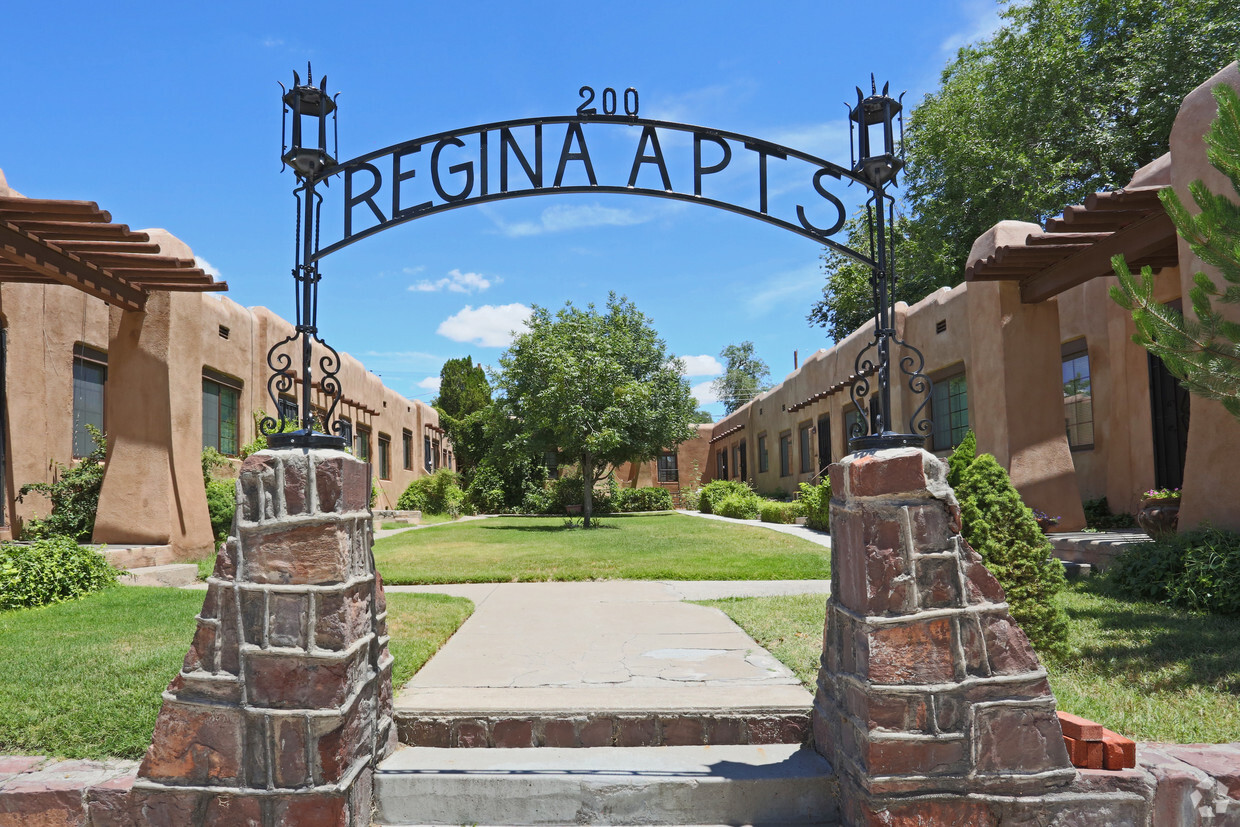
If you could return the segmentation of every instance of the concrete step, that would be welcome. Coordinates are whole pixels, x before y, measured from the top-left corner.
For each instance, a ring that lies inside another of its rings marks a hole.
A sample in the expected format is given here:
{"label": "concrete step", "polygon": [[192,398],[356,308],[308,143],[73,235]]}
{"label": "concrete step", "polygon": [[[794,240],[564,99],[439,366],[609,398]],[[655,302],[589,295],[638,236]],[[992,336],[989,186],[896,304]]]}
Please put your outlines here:
{"label": "concrete step", "polygon": [[793,745],[544,749],[463,749],[401,748],[382,763],[374,779],[377,825],[449,824],[501,825],[748,824],[829,825],[839,824],[838,786],[831,765],[814,751]]}
{"label": "concrete step", "polygon": [[196,564],[170,564],[128,569],[128,573],[120,577],[118,581],[123,585],[138,586],[154,586],[177,587],[191,585],[197,580],[198,570]]}
{"label": "concrete step", "polygon": [[100,551],[108,562],[114,567],[128,570],[165,565],[179,562],[176,553],[170,545],[136,545],[123,547],[101,547]]}

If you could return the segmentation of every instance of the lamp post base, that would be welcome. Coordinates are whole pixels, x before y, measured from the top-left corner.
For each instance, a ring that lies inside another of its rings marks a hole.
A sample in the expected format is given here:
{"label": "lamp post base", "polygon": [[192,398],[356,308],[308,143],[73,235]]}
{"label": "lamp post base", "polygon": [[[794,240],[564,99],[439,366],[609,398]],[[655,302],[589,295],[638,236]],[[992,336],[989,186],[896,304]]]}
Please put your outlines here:
{"label": "lamp post base", "polygon": [[269,435],[266,439],[270,448],[317,448],[343,450],[349,446],[342,436],[331,435],[303,429],[296,431]]}
{"label": "lamp post base", "polygon": [[907,447],[924,448],[927,436],[915,434],[902,434],[888,431],[883,433],[853,438],[848,441],[848,446],[850,453]]}

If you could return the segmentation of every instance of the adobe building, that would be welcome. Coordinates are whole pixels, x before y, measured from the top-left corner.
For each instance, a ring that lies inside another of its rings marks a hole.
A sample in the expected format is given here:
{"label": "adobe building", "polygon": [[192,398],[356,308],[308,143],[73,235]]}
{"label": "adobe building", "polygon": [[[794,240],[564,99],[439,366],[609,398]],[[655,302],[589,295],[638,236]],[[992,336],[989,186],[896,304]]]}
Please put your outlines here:
{"label": "adobe building", "polygon": [[[19,536],[23,520],[48,513],[47,499],[33,494],[17,503],[15,494],[24,483],[51,482],[58,468],[88,454],[93,447],[85,424],[99,426],[108,436],[107,460],[93,540],[115,546],[142,544],[171,547],[178,559],[192,559],[214,548],[201,471],[201,453],[207,445],[233,457],[257,437],[256,414],[274,412],[267,392],[269,348],[294,333],[293,325],[264,307],[246,308],[212,292],[227,289],[195,266],[190,248],[165,230],[132,231],[90,202],[31,200],[11,190],[0,172],[0,360],[0,440],[0,540]],[[431,406],[393,392],[355,358],[341,353],[338,377],[345,392],[335,413],[346,426],[354,455],[371,462],[378,508],[392,508],[410,481],[439,467],[453,465],[452,449]],[[300,376],[279,402],[287,418],[295,419],[302,385]],[[323,411],[330,402],[314,383],[315,408]]]}
{"label": "adobe building", "polygon": [[[1082,501],[1105,497],[1114,512],[1136,512],[1145,489],[1183,487],[1180,528],[1208,523],[1240,530],[1240,507],[1234,493],[1235,469],[1240,467],[1240,424],[1218,403],[1187,394],[1156,359],[1135,342],[1132,317],[1111,299],[1112,255],[1123,254],[1134,272],[1147,265],[1156,272],[1155,298],[1183,308],[1195,272],[1206,271],[1221,287],[1226,283],[1179,239],[1156,194],[1169,185],[1194,212],[1187,184],[1200,179],[1215,193],[1231,193],[1231,183],[1208,163],[1203,139],[1218,111],[1210,89],[1222,82],[1240,90],[1240,72],[1234,62],[1186,97],[1172,130],[1170,152],[1139,170],[1122,190],[1096,193],[1043,226],[1015,221],[1002,221],[974,242],[962,285],[937,291],[913,305],[896,304],[896,334],[925,354],[924,372],[935,384],[926,413],[934,423],[927,450],[946,456],[971,427],[982,451],[992,453],[1008,471],[1029,507],[1060,518],[1057,531],[1083,528]],[[873,337],[873,321],[841,341],[810,356],[781,382],[679,447],[671,465],[700,464],[704,479],[743,479],[761,493],[794,493],[799,483],[821,480],[829,464],[845,455],[849,431],[859,416],[848,396],[858,353]],[[894,427],[906,431],[917,400],[902,380],[893,392]],[[1215,303],[1229,318],[1240,321],[1240,306]],[[635,478],[661,484],[653,464]],[[893,349],[893,385],[900,354]]]}

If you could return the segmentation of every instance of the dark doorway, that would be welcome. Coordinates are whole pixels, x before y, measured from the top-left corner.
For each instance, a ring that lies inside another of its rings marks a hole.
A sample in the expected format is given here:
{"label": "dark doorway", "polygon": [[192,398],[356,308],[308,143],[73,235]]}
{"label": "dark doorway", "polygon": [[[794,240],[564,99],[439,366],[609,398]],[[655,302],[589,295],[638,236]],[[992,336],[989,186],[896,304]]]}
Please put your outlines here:
{"label": "dark doorway", "polygon": [[747,453],[746,442],[742,440],[739,444],[738,449],[738,466],[740,479],[743,481],[747,480]]}
{"label": "dark doorway", "polygon": [[831,453],[831,435],[829,414],[820,415],[817,421],[818,462],[818,476],[824,476],[832,460]]}
{"label": "dark doorway", "polygon": [[1148,354],[1155,476],[1155,488],[1178,488],[1182,486],[1187,446],[1190,406],[1190,395],[1154,354]]}
{"label": "dark doorway", "polygon": [[7,394],[6,389],[7,363],[7,329],[0,329],[0,525],[6,526],[10,525],[8,502],[7,473]]}

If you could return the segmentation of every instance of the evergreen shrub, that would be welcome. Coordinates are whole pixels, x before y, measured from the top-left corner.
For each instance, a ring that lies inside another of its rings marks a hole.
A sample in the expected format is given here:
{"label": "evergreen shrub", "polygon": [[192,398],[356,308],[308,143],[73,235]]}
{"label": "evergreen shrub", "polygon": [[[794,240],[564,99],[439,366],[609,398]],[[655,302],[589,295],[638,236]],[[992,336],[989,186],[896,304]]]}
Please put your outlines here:
{"label": "evergreen shrub", "polygon": [[804,508],[800,502],[783,502],[768,500],[761,500],[759,507],[759,519],[764,522],[779,524],[794,524],[797,517],[803,516]]}
{"label": "evergreen shrub", "polygon": [[831,488],[829,479],[825,477],[816,485],[805,483],[800,483],[800,499],[806,518],[806,525],[810,528],[822,531],[829,531],[829,511],[831,496]]}
{"label": "evergreen shrub", "polygon": [[949,460],[948,479],[960,504],[963,536],[967,543],[982,556],[988,568],[1003,588],[1013,617],[1020,625],[1037,651],[1047,656],[1062,657],[1067,654],[1068,621],[1065,613],[1054,604],[1053,597],[1067,585],[1062,563],[1054,557],[1049,542],[1038,526],[1032,510],[1022,502],[1007,473],[991,454],[978,454],[975,435],[970,431]]}
{"label": "evergreen shrub", "polygon": [[114,584],[119,572],[108,564],[103,555],[94,549],[82,547],[67,537],[52,537],[38,540],[28,545],[0,543],[0,611],[35,607],[74,599]]}
{"label": "evergreen shrub", "polygon": [[713,506],[715,515],[737,519],[758,519],[760,515],[760,506],[763,501],[751,491],[747,494],[737,493],[728,493]]}
{"label": "evergreen shrub", "polygon": [[465,510],[465,494],[460,485],[460,475],[450,469],[442,468],[429,475],[418,478],[411,482],[398,500],[397,505],[398,510],[416,510],[431,514],[449,514],[454,517],[460,515]]}
{"label": "evergreen shrub", "polygon": [[700,491],[699,508],[700,512],[705,514],[718,513],[715,509],[715,505],[728,495],[733,494],[740,496],[754,496],[753,490],[746,484],[738,481],[720,480],[715,480],[702,487]]}
{"label": "evergreen shrub", "polygon": [[667,489],[660,487],[644,487],[642,488],[622,488],[617,491],[613,505],[616,512],[641,512],[670,510],[674,507],[671,495]]}

